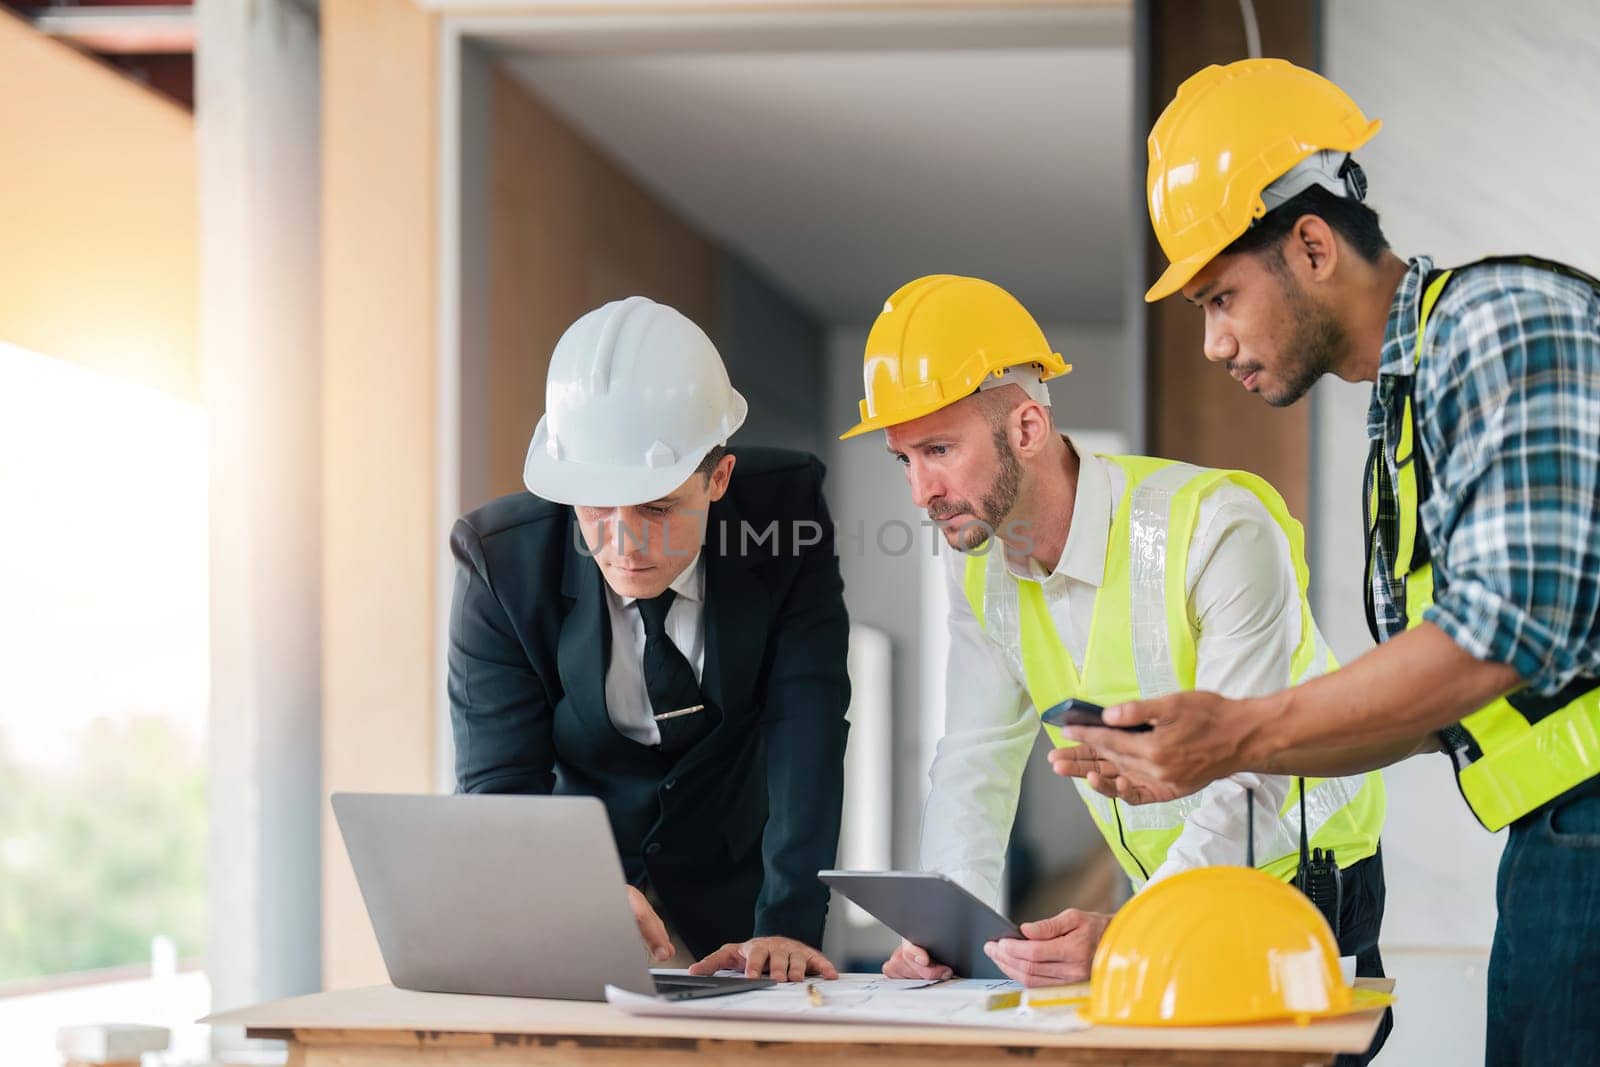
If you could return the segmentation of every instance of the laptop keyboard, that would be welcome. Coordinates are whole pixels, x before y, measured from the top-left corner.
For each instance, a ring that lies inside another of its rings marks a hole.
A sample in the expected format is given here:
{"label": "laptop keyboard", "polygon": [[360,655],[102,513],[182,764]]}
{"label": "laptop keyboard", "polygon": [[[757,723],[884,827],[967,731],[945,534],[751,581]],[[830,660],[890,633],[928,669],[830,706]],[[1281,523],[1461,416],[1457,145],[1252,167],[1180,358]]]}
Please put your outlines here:
{"label": "laptop keyboard", "polygon": [[730,976],[652,975],[657,994],[679,993],[705,989],[725,989],[731,992],[743,988],[754,989],[763,988],[771,984],[771,980]]}

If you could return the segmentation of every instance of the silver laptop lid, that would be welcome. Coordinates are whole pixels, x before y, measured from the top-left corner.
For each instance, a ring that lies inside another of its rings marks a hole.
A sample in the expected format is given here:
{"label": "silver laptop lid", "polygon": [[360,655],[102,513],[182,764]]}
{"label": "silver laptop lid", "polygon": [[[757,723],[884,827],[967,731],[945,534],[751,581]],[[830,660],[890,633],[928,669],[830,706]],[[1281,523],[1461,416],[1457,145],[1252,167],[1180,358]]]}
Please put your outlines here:
{"label": "silver laptop lid", "polygon": [[641,940],[626,897],[625,882],[603,804],[596,798],[543,796],[428,796],[338,793],[331,800],[391,981],[398,987],[425,991],[601,1001],[606,983],[644,994],[654,990]]}

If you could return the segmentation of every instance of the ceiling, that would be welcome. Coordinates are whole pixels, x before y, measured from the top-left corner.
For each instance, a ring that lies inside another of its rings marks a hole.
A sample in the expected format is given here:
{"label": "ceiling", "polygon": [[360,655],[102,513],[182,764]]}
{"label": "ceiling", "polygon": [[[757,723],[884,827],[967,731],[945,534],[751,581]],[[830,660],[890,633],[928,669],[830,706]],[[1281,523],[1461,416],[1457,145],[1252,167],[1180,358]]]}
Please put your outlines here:
{"label": "ceiling", "polygon": [[1094,324],[1120,323],[1126,306],[1136,190],[1131,12],[1113,9],[1081,44],[1062,32],[1040,31],[1031,43],[961,47],[858,47],[847,50],[545,52],[533,41],[499,45],[514,76],[704,231],[750,260],[825,320],[836,325],[868,323],[895,287],[923,273],[948,272],[982,275],[1010,287],[1043,321]]}
{"label": "ceiling", "polygon": [[0,15],[9,8],[28,20],[36,30],[91,56],[192,111],[194,105],[194,56],[196,28],[193,0],[167,0],[159,5],[140,0],[0,0]]}

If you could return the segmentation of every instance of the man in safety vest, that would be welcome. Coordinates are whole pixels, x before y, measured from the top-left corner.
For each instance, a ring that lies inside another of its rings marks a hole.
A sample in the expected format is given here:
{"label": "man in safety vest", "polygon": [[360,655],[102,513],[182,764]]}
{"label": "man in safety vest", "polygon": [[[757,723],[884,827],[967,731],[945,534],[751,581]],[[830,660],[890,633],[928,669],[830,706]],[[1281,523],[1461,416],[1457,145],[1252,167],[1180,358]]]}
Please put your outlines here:
{"label": "man in safety vest", "polygon": [[1382,645],[1332,676],[1256,700],[1198,691],[1108,710],[1107,722],[1154,725],[1148,733],[1071,729],[1099,750],[1102,790],[1170,798],[1242,770],[1332,774],[1364,772],[1424,750],[1450,755],[1463,797],[1488,830],[1511,826],[1499,873],[1499,914],[1490,963],[1487,1060],[1490,1064],[1574,1062],[1600,1049],[1600,722],[1600,300],[1594,279],[1562,265],[1521,256],[1441,270],[1426,256],[1403,261],[1391,252],[1365,197],[1365,180],[1350,156],[1379,130],[1337,85],[1281,60],[1250,60],[1203,70],[1184,83],[1149,135],[1148,193],[1152,226],[1171,262],[1146,299],[1177,293],[1205,311],[1205,355],[1275,406],[1293,403],[1323,374],[1375,384],[1369,415],[1367,610],[1370,628]]}
{"label": "man in safety vest", "polygon": [[[951,877],[985,900],[998,901],[1002,863],[1026,761],[1040,726],[1038,713],[1071,696],[1102,704],[1205,686],[1243,695],[1268,692],[1336,666],[1308,610],[1302,530],[1271,486],[1255,476],[1142,457],[1108,457],[1082,453],[1054,425],[1044,380],[1070,371],[1023,306],[1000,287],[979,279],[942,275],[917,279],[889,297],[866,342],[862,420],[843,437],[882,429],[890,452],[904,466],[913,497],[958,551],[947,553],[951,602],[946,731],[933,766],[923,832],[922,865]],[[1253,791],[1254,857],[1261,868],[1287,881],[1299,867],[1302,800],[1294,778],[1248,774],[1214,783],[1195,798],[1134,808],[1080,786],[1096,823],[1136,889],[1185,868],[1245,862]],[[1384,898],[1379,841],[1384,814],[1383,782],[1375,775],[1307,780],[1302,803],[1311,847],[1332,850],[1345,875],[1341,952],[1358,957],[1358,974],[1382,974],[1377,938]],[[1082,980],[1108,916],[1071,909],[1021,928],[1027,939],[992,942],[991,956],[1004,973],[1029,984]],[[902,945],[884,969],[897,977],[932,977],[943,969],[917,946]]]}

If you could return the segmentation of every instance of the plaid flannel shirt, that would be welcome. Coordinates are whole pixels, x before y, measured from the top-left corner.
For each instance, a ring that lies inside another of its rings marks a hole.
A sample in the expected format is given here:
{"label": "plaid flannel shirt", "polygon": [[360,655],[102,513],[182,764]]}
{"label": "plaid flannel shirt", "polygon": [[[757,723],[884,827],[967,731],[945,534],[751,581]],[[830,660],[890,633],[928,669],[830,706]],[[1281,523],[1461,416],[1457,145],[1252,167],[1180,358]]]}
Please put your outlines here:
{"label": "plaid flannel shirt", "polygon": [[[1422,288],[1433,260],[1414,258],[1392,302],[1368,420],[1368,439],[1383,441],[1390,486],[1395,485],[1394,450],[1403,415],[1400,379],[1412,377],[1416,431],[1431,477],[1432,493],[1421,508],[1420,525],[1432,552],[1436,600],[1424,616],[1478,659],[1509,663],[1540,694],[1553,694],[1577,676],[1600,675],[1600,295],[1580,280],[1521,264],[1484,264],[1456,273],[1431,312],[1420,365],[1414,364]],[[1377,557],[1372,582],[1377,627],[1386,639],[1406,628],[1400,589],[1392,580],[1394,548],[1383,535],[1392,528],[1396,505],[1391,494],[1379,492]]]}

